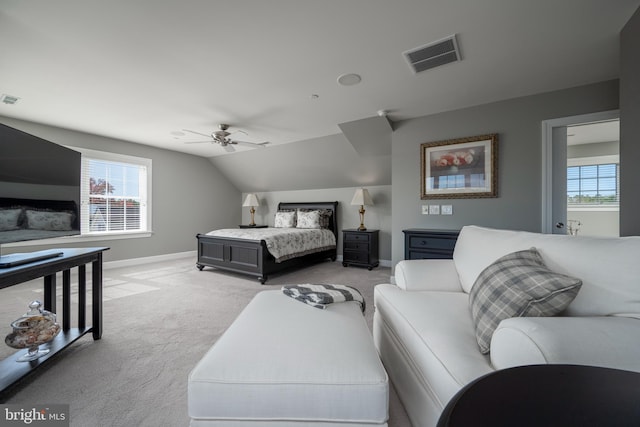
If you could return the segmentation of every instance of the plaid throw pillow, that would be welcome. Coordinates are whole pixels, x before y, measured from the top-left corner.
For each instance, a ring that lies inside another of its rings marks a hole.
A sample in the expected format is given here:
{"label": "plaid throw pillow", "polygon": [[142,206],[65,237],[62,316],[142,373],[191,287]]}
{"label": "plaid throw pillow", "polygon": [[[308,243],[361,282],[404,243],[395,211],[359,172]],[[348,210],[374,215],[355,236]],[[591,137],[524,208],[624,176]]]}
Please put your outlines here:
{"label": "plaid throw pillow", "polygon": [[502,320],[513,317],[536,317],[553,316],[565,310],[576,296],[582,284],[580,279],[553,272],[546,267],[539,253],[534,247],[528,250],[511,253],[499,259],[482,271],[474,283],[469,296],[471,313],[474,322],[477,342],[483,355],[489,353],[491,338],[498,325]]}

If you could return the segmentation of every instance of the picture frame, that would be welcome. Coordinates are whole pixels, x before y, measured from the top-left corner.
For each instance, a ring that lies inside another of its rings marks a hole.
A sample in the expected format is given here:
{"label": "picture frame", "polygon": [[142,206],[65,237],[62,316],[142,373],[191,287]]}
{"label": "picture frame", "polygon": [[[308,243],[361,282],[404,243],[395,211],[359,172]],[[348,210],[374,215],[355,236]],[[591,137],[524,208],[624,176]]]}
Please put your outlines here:
{"label": "picture frame", "polygon": [[476,136],[433,142],[422,143],[420,147],[421,155],[421,199],[486,198],[498,197],[498,134],[485,134]]}

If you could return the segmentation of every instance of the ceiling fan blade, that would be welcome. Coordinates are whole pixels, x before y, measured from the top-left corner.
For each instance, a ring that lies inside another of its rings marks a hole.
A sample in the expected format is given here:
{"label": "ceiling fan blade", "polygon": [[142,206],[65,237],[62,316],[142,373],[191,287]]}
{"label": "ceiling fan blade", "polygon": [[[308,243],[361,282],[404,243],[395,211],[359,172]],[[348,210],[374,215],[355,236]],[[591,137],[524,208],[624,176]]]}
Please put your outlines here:
{"label": "ceiling fan blade", "polygon": [[270,143],[268,142],[256,143],[241,141],[234,140],[234,143],[242,145],[266,148],[266,145]]}
{"label": "ceiling fan blade", "polygon": [[189,132],[195,134],[206,137],[211,138],[211,135],[204,134],[199,132],[186,129],[183,129],[183,131]]}
{"label": "ceiling fan blade", "polygon": [[232,145],[226,144],[228,145],[224,145],[223,148],[228,152],[234,152],[236,151],[234,147]]}
{"label": "ceiling fan blade", "polygon": [[230,132],[228,136],[230,136],[237,133],[241,133],[248,136],[248,133],[242,130],[238,129],[235,130],[231,132]]}
{"label": "ceiling fan blade", "polygon": [[184,141],[184,144],[190,144],[207,143],[212,143],[215,141],[211,140],[207,140],[209,141]]}

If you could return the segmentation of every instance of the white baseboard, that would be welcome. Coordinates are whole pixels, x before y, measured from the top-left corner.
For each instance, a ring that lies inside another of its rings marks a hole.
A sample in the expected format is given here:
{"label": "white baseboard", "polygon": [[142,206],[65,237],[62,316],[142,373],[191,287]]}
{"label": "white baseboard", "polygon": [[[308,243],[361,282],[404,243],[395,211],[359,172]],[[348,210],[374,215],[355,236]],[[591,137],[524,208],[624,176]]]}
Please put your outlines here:
{"label": "white baseboard", "polygon": [[103,266],[104,269],[128,267],[157,262],[174,260],[176,259],[192,257],[195,261],[197,257],[197,251],[187,251],[178,253],[166,254],[154,256],[136,258],[121,260],[105,262]]}

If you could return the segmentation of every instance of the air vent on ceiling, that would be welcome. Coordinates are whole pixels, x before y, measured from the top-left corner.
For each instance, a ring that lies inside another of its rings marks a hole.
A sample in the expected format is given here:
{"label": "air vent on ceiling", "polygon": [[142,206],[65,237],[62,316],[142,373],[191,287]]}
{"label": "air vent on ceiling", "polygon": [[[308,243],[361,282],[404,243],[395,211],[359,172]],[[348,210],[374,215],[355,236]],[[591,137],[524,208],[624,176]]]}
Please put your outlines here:
{"label": "air vent on ceiling", "polygon": [[402,52],[415,74],[432,68],[461,60],[455,34],[446,38],[408,51]]}
{"label": "air vent on ceiling", "polygon": [[0,101],[6,104],[12,105],[16,103],[20,98],[13,96],[5,94],[2,94],[0,97]]}

